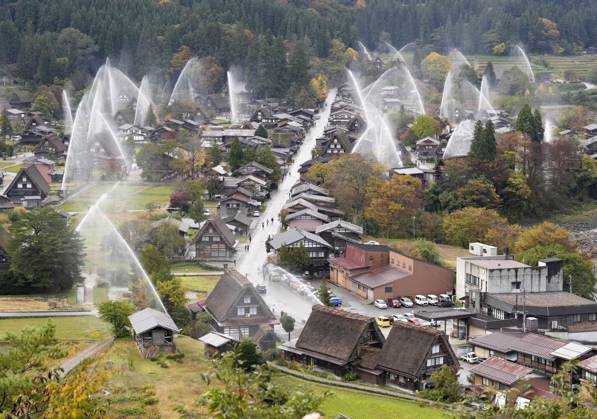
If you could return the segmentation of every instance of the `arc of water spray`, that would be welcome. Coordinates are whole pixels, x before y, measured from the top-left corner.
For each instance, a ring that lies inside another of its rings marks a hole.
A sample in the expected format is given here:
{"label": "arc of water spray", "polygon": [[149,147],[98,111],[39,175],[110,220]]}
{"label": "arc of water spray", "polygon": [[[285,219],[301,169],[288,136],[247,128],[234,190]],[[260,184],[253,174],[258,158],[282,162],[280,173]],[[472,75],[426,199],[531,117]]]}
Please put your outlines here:
{"label": "arc of water spray", "polygon": [[527,55],[524,50],[520,45],[516,45],[515,47],[518,51],[522,57],[526,68],[527,70],[526,72],[530,82],[535,84],[535,76],[531,65]]}
{"label": "arc of water spray", "polygon": [[372,61],[372,57],[370,53],[364,44],[360,41],[358,41],[358,43],[364,54],[365,54],[369,61]]}
{"label": "arc of water spray", "polygon": [[150,288],[160,307],[163,312],[167,314],[167,311],[159,296],[159,294],[153,283],[147,274],[135,253],[118,231],[118,230],[112,222],[102,210],[100,206],[107,198],[109,194],[119,186],[120,182],[117,182],[109,191],[101,195],[98,199],[88,211],[75,230],[79,232],[91,217],[92,214],[97,214],[106,224],[108,226],[111,233],[115,234],[119,242],[124,246],[136,267],[141,272],[143,279]]}

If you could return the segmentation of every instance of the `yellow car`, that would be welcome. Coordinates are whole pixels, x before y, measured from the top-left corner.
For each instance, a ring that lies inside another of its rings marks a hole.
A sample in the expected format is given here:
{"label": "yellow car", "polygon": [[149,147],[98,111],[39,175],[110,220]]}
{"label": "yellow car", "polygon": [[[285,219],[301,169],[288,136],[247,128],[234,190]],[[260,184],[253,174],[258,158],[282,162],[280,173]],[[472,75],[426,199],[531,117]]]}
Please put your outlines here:
{"label": "yellow car", "polygon": [[376,318],[376,322],[379,327],[389,327],[391,326],[391,322],[389,318],[385,316],[379,316]]}

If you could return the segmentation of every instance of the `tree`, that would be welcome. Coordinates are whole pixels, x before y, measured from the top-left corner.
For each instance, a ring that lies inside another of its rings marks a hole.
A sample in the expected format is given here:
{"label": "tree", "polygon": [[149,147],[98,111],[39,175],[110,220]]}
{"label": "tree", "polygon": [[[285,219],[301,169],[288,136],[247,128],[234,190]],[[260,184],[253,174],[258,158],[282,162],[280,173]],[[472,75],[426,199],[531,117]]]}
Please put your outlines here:
{"label": "tree", "polygon": [[258,348],[256,343],[249,339],[243,339],[236,347],[234,352],[236,364],[238,368],[242,368],[245,372],[253,372],[258,366],[262,365],[266,362],[258,351]]}
{"label": "tree", "polygon": [[[214,145],[208,149],[208,154],[207,158],[211,167],[219,165],[222,161],[223,157],[223,155],[222,151],[218,145]],[[256,135],[258,135],[257,133],[256,131]]]}
{"label": "tree", "polygon": [[377,180],[371,182],[368,189],[367,194],[370,203],[365,211],[365,216],[370,222],[379,227],[382,234],[386,237],[394,237],[399,236],[403,237],[410,233],[411,219],[423,205],[423,198],[422,185],[419,179],[409,176],[403,176],[395,175],[385,182]]}
{"label": "tree", "polygon": [[177,226],[169,223],[161,223],[152,229],[149,234],[149,242],[155,246],[159,252],[161,254],[169,260],[176,255],[180,255],[183,251],[186,244],[184,239],[181,235]]}
{"label": "tree", "polygon": [[484,71],[484,75],[486,79],[489,84],[489,86],[495,86],[497,81],[497,79],[494,68],[493,64],[490,60],[486,66],[486,67]]}
{"label": "tree", "polygon": [[564,289],[567,290],[571,289],[573,293],[591,299],[593,298],[596,280],[591,262],[587,260],[577,252],[567,249],[560,244],[536,245],[517,255],[517,259],[533,266],[540,260],[548,258],[557,258],[562,259],[563,263]]}
{"label": "tree", "polygon": [[244,152],[239,140],[235,138],[232,143],[230,149],[228,158],[228,162],[232,171],[236,171],[238,169],[243,165],[244,159]]}
{"label": "tree", "polygon": [[477,120],[475,126],[469,154],[469,157],[474,159],[481,160],[483,159],[484,147],[484,129],[481,121]]}
{"label": "tree", "polygon": [[570,237],[570,233],[566,229],[551,222],[544,222],[533,227],[527,229],[523,231],[515,245],[514,251],[517,258],[524,252],[537,246],[554,245],[559,245],[568,250],[573,251],[576,249],[576,245]]}
{"label": "tree", "polygon": [[7,109],[5,108],[0,116],[0,134],[3,136],[10,136],[13,132],[8,115]]}
{"label": "tree", "polygon": [[143,249],[141,256],[141,262],[145,270],[150,277],[158,276],[159,278],[163,278],[167,277],[170,273],[171,266],[168,258],[163,255],[154,245],[150,244]]}
{"label": "tree", "polygon": [[439,130],[439,122],[432,117],[428,115],[420,115],[415,118],[410,130],[414,133],[419,140],[426,137],[433,137]]}
{"label": "tree", "polygon": [[291,270],[301,272],[308,268],[310,264],[310,260],[309,255],[306,249],[302,246],[298,247],[294,247],[282,246],[277,253],[278,258],[281,265],[286,267]]}
{"label": "tree", "polygon": [[442,85],[451,67],[450,61],[447,56],[442,55],[432,51],[421,63],[421,70],[424,76],[428,78],[436,87],[441,88]]}
{"label": "tree", "polygon": [[[538,130],[536,117],[533,114],[531,108],[528,104],[525,104],[519,113],[515,125],[517,130],[527,135],[531,140],[535,142],[539,142],[542,140],[542,136]],[[539,117],[539,123],[541,123],[540,116]]]}
{"label": "tree", "polygon": [[188,211],[190,204],[190,199],[187,193],[183,191],[175,191],[170,196],[170,208],[176,208],[184,212]]}
{"label": "tree", "polygon": [[187,302],[185,292],[179,279],[169,279],[171,280],[161,281],[156,285],[161,299],[167,311],[179,328],[185,327],[190,322],[191,318],[190,313],[186,306]]}
{"label": "tree", "polygon": [[328,93],[328,83],[327,78],[322,72],[311,79],[309,84],[310,92],[319,102],[323,102],[326,98]]}
{"label": "tree", "polygon": [[26,213],[11,226],[11,232],[14,238],[9,245],[10,263],[10,270],[21,277],[20,284],[29,292],[65,291],[71,288],[74,283],[82,280],[81,270],[84,255],[82,239],[72,226],[68,224],[67,220],[54,210],[49,208],[41,208]]}
{"label": "tree", "polygon": [[437,370],[431,374],[431,380],[433,383],[433,388],[431,389],[421,391],[417,393],[421,397],[446,403],[454,403],[458,401],[462,398],[462,389],[454,372],[448,365],[443,365],[438,372]]}
{"label": "tree", "polygon": [[187,211],[187,215],[191,218],[198,223],[205,219],[207,215],[203,214],[205,209],[203,201],[203,197],[205,190],[205,185],[203,180],[189,180],[182,185],[181,190],[187,194],[189,198],[189,208]]}
{"label": "tree", "polygon": [[108,301],[101,304],[100,303],[99,312],[101,318],[112,325],[113,334],[116,338],[129,336],[130,332],[129,328],[130,324],[128,317],[135,311],[135,307],[128,301]]}
{"label": "tree", "polygon": [[281,324],[283,328],[288,334],[288,340],[290,341],[291,337],[291,333],[294,329],[295,323],[295,319],[286,313],[282,312],[280,319]]}
{"label": "tree", "polygon": [[457,202],[451,204],[452,208],[473,207],[496,208],[500,206],[501,200],[496,191],[493,183],[483,176],[471,179],[464,185],[455,192],[454,200]]}
{"label": "tree", "polygon": [[441,258],[434,243],[427,240],[421,239],[416,239],[414,248],[409,253],[411,257],[423,260],[439,265],[441,264]]}
{"label": "tree", "polygon": [[483,208],[466,207],[446,215],[443,221],[443,230],[446,241],[450,244],[462,247],[467,247],[470,242],[484,242],[487,234],[492,228],[498,228],[508,224],[507,220],[498,214],[496,210]]}
{"label": "tree", "polygon": [[265,138],[268,138],[268,132],[266,128],[262,125],[260,124],[255,132],[255,135],[258,136]]}
{"label": "tree", "polygon": [[58,115],[60,109],[60,105],[52,93],[47,94],[40,94],[36,96],[30,110],[37,112],[40,112],[44,115],[48,117],[54,117]]}
{"label": "tree", "polygon": [[[238,366],[238,355],[232,351],[223,355],[221,359],[214,359],[210,374],[203,376],[210,390],[203,394],[201,401],[207,408],[210,417],[229,418],[262,418],[267,419],[280,418],[299,419],[310,413],[314,412],[327,396],[327,391],[316,394],[295,389],[291,389],[272,380],[272,374],[266,365],[258,365],[251,374],[247,374],[245,370]],[[220,385],[214,386],[208,385],[215,379]]]}
{"label": "tree", "polygon": [[475,127],[474,134],[469,155],[472,159],[489,161],[493,161],[496,157],[496,145],[495,132],[493,124],[489,119],[485,125],[485,127],[482,126],[481,121],[477,121]]}
{"label": "tree", "polygon": [[323,279],[320,284],[319,290],[319,294],[318,296],[321,303],[326,306],[332,306],[331,301],[331,293],[327,285],[327,280]]}
{"label": "tree", "polygon": [[172,57],[170,64],[171,72],[173,73],[181,71],[186,64],[192,57],[192,53],[189,47],[183,44]]}

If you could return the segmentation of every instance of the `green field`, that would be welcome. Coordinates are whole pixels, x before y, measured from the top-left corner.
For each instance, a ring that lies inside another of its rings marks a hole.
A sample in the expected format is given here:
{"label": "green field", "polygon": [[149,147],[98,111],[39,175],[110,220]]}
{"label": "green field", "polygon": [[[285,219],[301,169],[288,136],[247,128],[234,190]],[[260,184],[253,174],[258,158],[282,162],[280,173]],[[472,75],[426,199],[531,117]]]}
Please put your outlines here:
{"label": "green field", "polygon": [[328,391],[334,393],[324,401],[320,408],[321,413],[331,418],[341,414],[354,419],[367,419],[390,418],[413,419],[437,418],[448,417],[445,411],[433,407],[422,405],[410,401],[370,394],[365,392],[320,384],[302,380],[294,377],[283,375],[276,375],[275,380],[294,390],[301,389],[305,391],[318,392]]}
{"label": "green field", "polygon": [[65,202],[58,207],[61,210],[67,212],[81,212],[85,211],[96,202],[101,195],[110,191],[110,195],[112,199],[108,206],[110,210],[119,211],[132,210],[134,211],[145,210],[149,204],[153,204],[157,207],[165,207],[168,203],[170,194],[174,191],[174,185],[169,184],[151,185],[123,185],[113,189],[113,184],[109,183],[99,183],[88,188],[72,199]]}
{"label": "green field", "polygon": [[181,280],[182,287],[187,291],[192,291],[200,293],[207,295],[215,286],[215,285],[219,279],[219,276],[178,276],[177,278]]}
{"label": "green field", "polygon": [[83,316],[79,317],[27,318],[0,319],[0,340],[4,339],[6,333],[10,333],[19,334],[25,327],[39,327],[45,325],[50,319],[56,326],[56,338],[60,340],[99,340],[108,337],[110,333],[109,325],[103,321],[93,316]]}
{"label": "green field", "polygon": [[[593,55],[565,56],[541,55],[531,55],[529,58],[533,70],[535,74],[549,72],[562,76],[566,70],[573,70],[579,77],[586,78],[589,72],[597,63],[597,56]],[[498,56],[479,55],[467,57],[471,63],[478,71],[482,72],[489,60],[496,66],[506,65],[511,66],[520,61],[520,57],[504,56]]]}

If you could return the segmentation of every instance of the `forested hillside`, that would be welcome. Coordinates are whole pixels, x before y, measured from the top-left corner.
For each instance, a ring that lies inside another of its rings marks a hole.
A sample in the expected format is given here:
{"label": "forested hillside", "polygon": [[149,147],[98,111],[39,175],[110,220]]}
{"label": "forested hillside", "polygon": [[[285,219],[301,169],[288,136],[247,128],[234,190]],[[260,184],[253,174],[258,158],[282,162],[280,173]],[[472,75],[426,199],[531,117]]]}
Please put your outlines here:
{"label": "forested hillside", "polygon": [[[422,52],[457,47],[466,53],[503,54],[503,48],[521,42],[531,53],[569,54],[578,53],[591,46],[597,46],[597,2],[589,0],[518,1],[514,0],[329,0],[161,0],[0,0],[0,64],[18,64],[19,77],[37,83],[50,84],[56,79],[71,79],[75,85],[83,86],[87,76],[108,56],[118,59],[119,65],[138,77],[154,69],[177,69],[172,57],[184,45],[192,55],[213,57],[218,67],[227,68],[233,65],[251,65],[274,69],[288,49],[288,41],[301,41],[309,57],[329,57],[334,38],[356,49],[358,40],[373,50],[385,40],[399,47],[415,40]],[[271,93],[285,92],[289,82],[275,78],[274,82],[279,84]]]}

